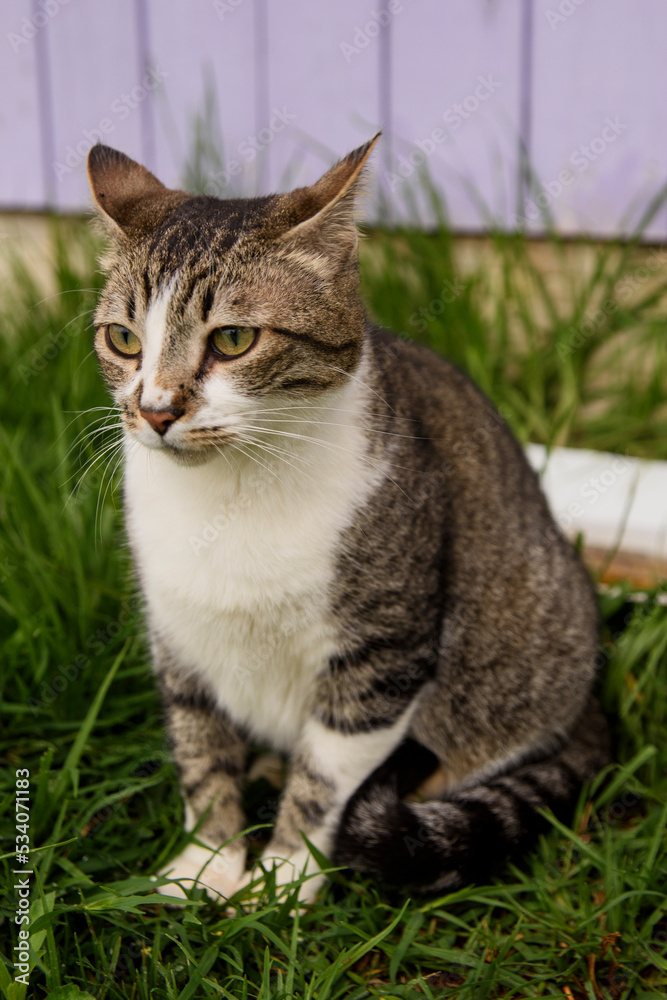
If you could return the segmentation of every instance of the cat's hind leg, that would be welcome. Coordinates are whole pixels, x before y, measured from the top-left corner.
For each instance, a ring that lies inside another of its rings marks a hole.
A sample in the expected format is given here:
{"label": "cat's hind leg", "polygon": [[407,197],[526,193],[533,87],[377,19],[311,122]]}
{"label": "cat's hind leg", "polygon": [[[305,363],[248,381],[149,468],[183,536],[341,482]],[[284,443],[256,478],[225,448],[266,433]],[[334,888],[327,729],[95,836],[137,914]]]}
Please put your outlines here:
{"label": "cat's hind leg", "polygon": [[559,750],[536,757],[527,752],[523,762],[475,783],[474,777],[430,802],[402,801],[392,776],[382,769],[369,777],[347,804],[337,835],[333,861],[422,895],[452,891],[465,884],[487,880],[497,865],[529,848],[549,824],[538,810],[550,808],[557,817],[567,821],[577,800],[583,782],[592,779],[611,759],[607,723],[593,698],[567,741]]}

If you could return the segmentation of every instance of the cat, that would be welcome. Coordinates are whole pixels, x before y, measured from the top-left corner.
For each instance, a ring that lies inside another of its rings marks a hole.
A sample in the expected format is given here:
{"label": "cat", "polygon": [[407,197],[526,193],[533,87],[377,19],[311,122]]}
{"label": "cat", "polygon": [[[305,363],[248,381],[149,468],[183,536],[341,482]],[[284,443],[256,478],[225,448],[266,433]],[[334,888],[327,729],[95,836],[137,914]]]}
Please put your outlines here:
{"label": "cat", "polygon": [[311,901],[325,878],[306,842],[337,864],[420,894],[442,893],[488,877],[498,864],[524,850],[547,824],[539,810],[567,817],[586,782],[611,760],[606,722],[593,695],[598,626],[594,589],[577,554],[556,528],[524,452],[490,403],[460,371],[428,350],[376,328],[367,319],[360,299],[355,202],[377,136],[330,168],[315,184],[283,194],[229,201],[170,189],[129,157],[100,144],[90,150],[87,169],[94,202],[112,247],[95,320],[95,352],[123,420],[125,522],[145,603],[154,666],[184,801],[188,846],[161,872],[173,878],[159,889],[174,897],[198,883],[216,900],[227,900],[258,874],[246,868],[242,791],[249,743],[289,755],[289,767],[272,835],[261,859],[281,888],[302,874],[299,899]]}

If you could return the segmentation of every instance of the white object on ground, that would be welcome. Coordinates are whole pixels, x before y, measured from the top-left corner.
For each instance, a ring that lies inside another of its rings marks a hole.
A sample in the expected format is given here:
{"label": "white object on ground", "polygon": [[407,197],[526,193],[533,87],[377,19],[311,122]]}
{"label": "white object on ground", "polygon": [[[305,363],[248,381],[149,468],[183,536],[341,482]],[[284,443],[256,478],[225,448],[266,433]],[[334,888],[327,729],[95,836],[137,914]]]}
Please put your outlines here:
{"label": "white object on ground", "polygon": [[538,473],[552,513],[565,534],[573,539],[581,532],[587,545],[610,549],[618,545],[621,550],[665,560],[667,556],[667,462],[649,461],[623,455],[582,449],[554,448],[549,454],[543,445],[527,444],[526,453],[532,466]]}

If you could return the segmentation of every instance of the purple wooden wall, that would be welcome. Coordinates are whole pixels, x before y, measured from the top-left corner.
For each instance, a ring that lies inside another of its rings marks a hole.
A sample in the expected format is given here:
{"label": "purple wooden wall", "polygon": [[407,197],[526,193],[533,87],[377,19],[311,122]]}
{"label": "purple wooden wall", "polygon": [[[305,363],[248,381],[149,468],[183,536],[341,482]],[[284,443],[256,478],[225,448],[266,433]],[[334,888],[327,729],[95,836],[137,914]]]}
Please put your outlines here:
{"label": "purple wooden wall", "polygon": [[[414,197],[426,223],[433,217],[419,189],[418,175],[424,164],[445,196],[455,228],[482,231],[492,221],[542,230],[541,209],[547,208],[562,231],[605,235],[627,230],[667,178],[666,81],[667,4],[660,0],[361,0],[5,0],[0,10],[0,85],[5,97],[0,113],[0,208],[80,210],[88,205],[84,163],[86,148],[98,137],[149,165],[167,183],[178,184],[193,146],[193,120],[204,104],[205,77],[214,83],[223,147],[219,161],[203,159],[200,164],[209,190],[220,195],[271,190],[314,180],[331,162],[383,127],[386,135],[375,160],[377,182],[399,216],[408,213]],[[647,233],[658,240],[667,237],[667,211],[662,210]]]}

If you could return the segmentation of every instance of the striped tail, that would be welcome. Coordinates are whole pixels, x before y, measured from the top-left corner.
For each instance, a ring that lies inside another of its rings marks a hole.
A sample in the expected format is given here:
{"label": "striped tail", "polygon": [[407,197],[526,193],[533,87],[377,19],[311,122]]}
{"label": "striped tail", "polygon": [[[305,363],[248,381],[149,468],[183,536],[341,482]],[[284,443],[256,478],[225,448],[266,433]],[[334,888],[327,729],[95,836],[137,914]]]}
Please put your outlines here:
{"label": "striped tail", "polygon": [[[542,760],[525,763],[481,783],[446,793],[441,799],[424,802],[402,801],[420,767],[432,770],[435,756],[410,740],[360,787],[348,804],[339,826],[333,862],[374,876],[387,883],[404,887],[415,894],[440,894],[473,882],[485,882],[499,865],[525,851],[550,824],[537,810],[548,808],[563,822],[570,818],[584,781],[592,778],[611,758],[607,724],[597,704],[591,701],[569,741],[561,750]],[[400,765],[407,762],[409,778]]]}

